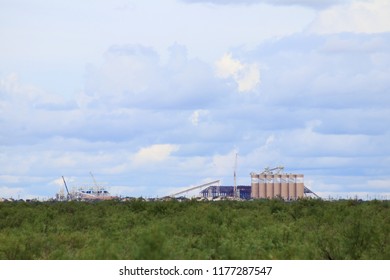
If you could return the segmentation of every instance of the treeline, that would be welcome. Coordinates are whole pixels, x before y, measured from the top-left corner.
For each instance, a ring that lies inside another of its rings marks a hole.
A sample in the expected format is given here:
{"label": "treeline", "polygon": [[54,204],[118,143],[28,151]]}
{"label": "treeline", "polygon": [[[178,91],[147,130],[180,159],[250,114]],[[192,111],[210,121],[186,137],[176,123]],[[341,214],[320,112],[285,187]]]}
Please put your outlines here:
{"label": "treeline", "polygon": [[145,259],[224,259],[300,259],[304,260],[319,259],[390,259],[390,201],[372,201],[364,202],[355,200],[337,201],[327,201],[307,199],[288,203],[278,200],[200,202],[196,201],[164,201],[147,202],[140,200],[126,202],[106,201],[90,203],[82,202],[27,202],[0,203],[0,259]]}

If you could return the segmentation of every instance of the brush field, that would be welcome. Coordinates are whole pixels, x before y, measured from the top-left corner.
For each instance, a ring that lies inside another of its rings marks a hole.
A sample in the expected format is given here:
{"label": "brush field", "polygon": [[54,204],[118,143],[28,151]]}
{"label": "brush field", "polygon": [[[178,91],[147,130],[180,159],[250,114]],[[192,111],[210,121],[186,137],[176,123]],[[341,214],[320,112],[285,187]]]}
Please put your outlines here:
{"label": "brush field", "polygon": [[337,201],[325,201],[309,199],[288,203],[278,200],[200,202],[196,201],[162,201],[148,202],[139,199],[128,202],[108,201],[90,203],[82,202],[0,202],[0,258],[13,260],[26,259],[62,260],[69,259],[97,259],[101,260],[122,259],[182,259],[221,260],[236,259],[294,259],[309,260],[332,259],[390,259],[390,201],[371,201],[365,202],[353,200]]}

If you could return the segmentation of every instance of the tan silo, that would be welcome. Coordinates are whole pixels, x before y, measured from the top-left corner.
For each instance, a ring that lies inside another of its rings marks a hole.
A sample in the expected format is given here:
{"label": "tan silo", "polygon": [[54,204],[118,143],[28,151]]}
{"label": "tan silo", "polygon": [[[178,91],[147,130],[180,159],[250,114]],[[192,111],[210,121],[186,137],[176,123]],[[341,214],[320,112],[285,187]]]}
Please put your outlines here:
{"label": "tan silo", "polygon": [[264,198],[268,197],[266,195],[266,178],[264,174],[259,174],[259,198]]}
{"label": "tan silo", "polygon": [[266,197],[269,198],[273,198],[274,194],[273,193],[273,187],[274,175],[266,175]]}
{"label": "tan silo", "polygon": [[303,174],[299,174],[298,176],[297,174],[296,192],[296,196],[298,200],[298,198],[303,198],[304,196],[304,184],[303,180],[304,176]]}
{"label": "tan silo", "polygon": [[[256,198],[267,198],[271,199],[276,197],[280,197],[286,200],[295,200],[304,196],[304,189],[303,174],[290,174],[280,173],[283,167],[278,167],[276,168],[266,168],[264,172],[260,173],[251,173],[251,188],[252,192],[251,197]],[[273,173],[274,169],[279,171],[277,173]]]}
{"label": "tan silo", "polygon": [[282,175],[281,176],[281,197],[286,200],[287,198],[288,200],[288,184],[289,178],[288,180],[288,175],[284,174]]}
{"label": "tan silo", "polygon": [[281,197],[281,176],[283,175],[275,175],[274,182],[274,192],[273,190],[274,197]]}
{"label": "tan silo", "polygon": [[288,199],[292,200],[296,198],[296,175],[290,174],[289,177],[288,190]]}
{"label": "tan silo", "polygon": [[259,198],[259,175],[255,173],[251,173],[251,197],[254,198]]}

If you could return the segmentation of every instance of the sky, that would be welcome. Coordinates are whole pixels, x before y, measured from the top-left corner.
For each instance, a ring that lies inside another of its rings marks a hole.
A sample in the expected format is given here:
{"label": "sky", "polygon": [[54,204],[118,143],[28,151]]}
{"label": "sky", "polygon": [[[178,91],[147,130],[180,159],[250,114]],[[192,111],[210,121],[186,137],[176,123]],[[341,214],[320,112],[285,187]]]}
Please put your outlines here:
{"label": "sky", "polygon": [[284,166],[287,173],[305,174],[305,185],[324,198],[356,197],[390,199],[390,0],[167,0],[161,1],[101,0],[68,1],[54,0],[0,0],[0,198],[51,198],[63,187],[61,176],[65,177],[70,188],[93,184],[90,173],[113,194],[125,196],[158,197],[218,179],[224,185],[232,185],[237,153],[237,184],[250,185],[250,172],[261,172],[265,167]]}

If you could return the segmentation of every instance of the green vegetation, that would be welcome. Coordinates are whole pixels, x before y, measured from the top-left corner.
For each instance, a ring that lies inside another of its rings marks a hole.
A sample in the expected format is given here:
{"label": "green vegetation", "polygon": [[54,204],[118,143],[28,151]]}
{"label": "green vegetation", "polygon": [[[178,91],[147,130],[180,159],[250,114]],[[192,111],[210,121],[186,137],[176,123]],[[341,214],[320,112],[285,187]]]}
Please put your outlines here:
{"label": "green vegetation", "polygon": [[139,199],[130,202],[108,201],[90,203],[82,202],[8,202],[0,203],[0,259],[191,259],[363,259],[390,259],[390,201],[374,201],[364,202],[352,200],[330,202],[310,199],[288,203],[277,200],[200,202],[194,201],[181,202],[175,201],[146,202]]}

